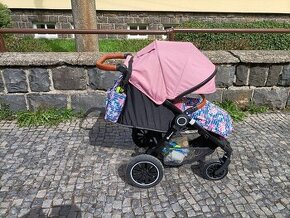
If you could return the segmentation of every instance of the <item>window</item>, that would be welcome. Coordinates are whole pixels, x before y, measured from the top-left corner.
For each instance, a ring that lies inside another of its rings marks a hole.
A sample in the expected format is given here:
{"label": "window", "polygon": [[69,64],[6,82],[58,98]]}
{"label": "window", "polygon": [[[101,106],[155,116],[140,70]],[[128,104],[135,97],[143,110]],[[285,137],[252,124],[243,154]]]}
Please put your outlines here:
{"label": "window", "polygon": [[[129,25],[127,29],[130,30],[148,30],[148,25],[146,24],[131,24],[133,25]],[[147,39],[148,37],[148,35],[141,35],[138,34],[134,35],[127,35],[127,38],[130,39]]]}
{"label": "window", "polygon": [[[34,25],[33,23],[33,28],[36,29],[56,29],[56,27],[55,23],[35,23]],[[34,38],[46,38],[53,39],[58,38],[58,35],[56,34],[36,34],[35,33]]]}

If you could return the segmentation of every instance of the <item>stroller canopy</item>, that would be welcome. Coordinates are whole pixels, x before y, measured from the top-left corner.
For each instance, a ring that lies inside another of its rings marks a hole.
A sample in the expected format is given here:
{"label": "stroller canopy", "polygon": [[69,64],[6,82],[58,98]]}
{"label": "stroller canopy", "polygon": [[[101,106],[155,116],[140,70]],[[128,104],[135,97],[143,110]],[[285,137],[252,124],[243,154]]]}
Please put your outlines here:
{"label": "stroller canopy", "polygon": [[[195,47],[192,43],[186,42],[155,41],[138,52],[134,58],[132,69],[132,74],[129,81],[132,84],[154,102],[159,105],[163,103],[167,99],[172,100],[174,99],[183,93],[202,83],[212,76],[215,70],[215,65]],[[196,94],[207,94],[215,92],[216,89],[215,84],[215,79],[214,77],[198,89],[193,92]],[[126,65],[128,63],[129,57],[128,57],[125,63]]]}

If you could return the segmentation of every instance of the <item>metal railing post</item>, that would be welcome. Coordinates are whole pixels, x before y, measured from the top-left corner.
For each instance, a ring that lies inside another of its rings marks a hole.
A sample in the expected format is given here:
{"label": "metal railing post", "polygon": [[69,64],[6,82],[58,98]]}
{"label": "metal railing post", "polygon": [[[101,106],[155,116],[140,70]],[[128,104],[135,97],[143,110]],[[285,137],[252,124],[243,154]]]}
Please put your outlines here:
{"label": "metal railing post", "polygon": [[171,41],[175,41],[174,37],[175,38],[174,28],[170,28],[168,31],[168,40]]}
{"label": "metal railing post", "polygon": [[7,50],[5,46],[5,43],[3,35],[0,33],[0,52],[6,52]]}

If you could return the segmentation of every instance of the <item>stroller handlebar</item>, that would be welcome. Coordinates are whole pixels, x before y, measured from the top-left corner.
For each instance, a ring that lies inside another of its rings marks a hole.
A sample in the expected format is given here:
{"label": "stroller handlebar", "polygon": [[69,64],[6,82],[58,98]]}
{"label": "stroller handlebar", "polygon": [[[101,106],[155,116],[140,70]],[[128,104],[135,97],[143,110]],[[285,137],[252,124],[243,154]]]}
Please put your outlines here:
{"label": "stroller handlebar", "polygon": [[201,94],[200,95],[202,98],[202,102],[195,107],[198,109],[198,110],[205,106],[206,102],[206,98],[205,95]]}
{"label": "stroller handlebar", "polygon": [[111,64],[104,64],[105,61],[111,59],[125,59],[127,56],[127,54],[119,53],[109,53],[111,54],[106,54],[102,56],[97,60],[96,64],[97,68],[102,69],[100,70],[111,71],[117,71],[117,65]]}

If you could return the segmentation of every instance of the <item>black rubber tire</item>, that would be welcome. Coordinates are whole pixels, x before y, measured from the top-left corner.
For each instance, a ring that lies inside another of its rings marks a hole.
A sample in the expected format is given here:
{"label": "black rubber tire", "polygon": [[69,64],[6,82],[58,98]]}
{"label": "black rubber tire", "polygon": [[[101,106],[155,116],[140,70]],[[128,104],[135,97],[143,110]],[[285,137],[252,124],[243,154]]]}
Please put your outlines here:
{"label": "black rubber tire", "polygon": [[133,128],[132,131],[132,136],[133,142],[139,147],[143,147],[141,148],[148,147],[152,147],[156,146],[158,142],[162,139],[162,133],[148,130]]}
{"label": "black rubber tire", "polygon": [[142,188],[149,188],[155,186],[162,180],[164,173],[164,168],[160,160],[156,158],[153,156],[145,154],[140,154],[142,155],[135,156],[128,164],[126,170],[126,178],[129,183],[135,187]]}
{"label": "black rubber tire", "polygon": [[220,174],[216,175],[213,173],[221,166],[221,162],[218,160],[214,160],[216,161],[211,161],[203,164],[203,165],[200,169],[201,176],[205,179],[215,181],[223,179],[228,173],[228,168],[225,168]]}

